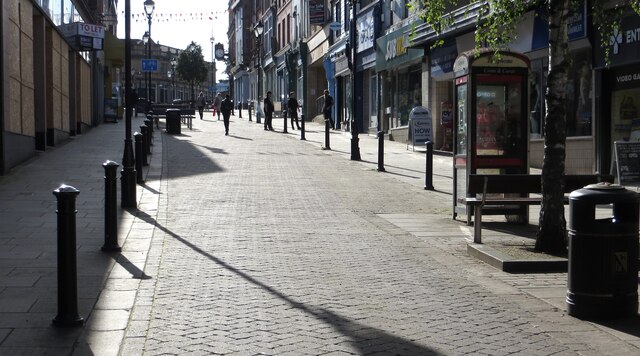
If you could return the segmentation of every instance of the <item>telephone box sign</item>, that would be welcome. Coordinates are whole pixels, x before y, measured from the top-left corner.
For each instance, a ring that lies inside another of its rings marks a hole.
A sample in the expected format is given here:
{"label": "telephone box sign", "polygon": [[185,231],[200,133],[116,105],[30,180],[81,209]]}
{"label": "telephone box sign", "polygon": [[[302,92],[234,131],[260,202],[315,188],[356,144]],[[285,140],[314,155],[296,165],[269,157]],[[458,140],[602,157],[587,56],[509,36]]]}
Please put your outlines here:
{"label": "telephone box sign", "polygon": [[424,145],[426,141],[433,141],[432,128],[432,117],[430,112],[427,108],[422,106],[418,106],[413,108],[409,116],[410,126],[410,130],[412,138],[412,142],[413,146],[420,145]]}

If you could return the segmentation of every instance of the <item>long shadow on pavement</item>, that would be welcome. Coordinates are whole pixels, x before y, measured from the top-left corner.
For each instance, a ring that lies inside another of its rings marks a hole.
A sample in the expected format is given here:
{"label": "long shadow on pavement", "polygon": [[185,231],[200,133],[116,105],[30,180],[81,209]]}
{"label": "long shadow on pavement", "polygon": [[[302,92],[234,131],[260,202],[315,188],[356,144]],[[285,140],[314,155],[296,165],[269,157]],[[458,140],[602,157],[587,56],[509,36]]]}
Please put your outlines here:
{"label": "long shadow on pavement", "polygon": [[352,346],[358,349],[360,354],[387,352],[396,355],[442,355],[442,353],[430,348],[390,334],[382,330],[361,324],[323,308],[308,305],[298,302],[275,289],[261,282],[250,275],[236,268],[222,260],[212,255],[161,225],[151,216],[140,211],[137,217],[155,226],[198,253],[249,282],[265,290],[276,297],[281,299],[294,308],[304,312],[330,325],[343,335],[351,339]]}

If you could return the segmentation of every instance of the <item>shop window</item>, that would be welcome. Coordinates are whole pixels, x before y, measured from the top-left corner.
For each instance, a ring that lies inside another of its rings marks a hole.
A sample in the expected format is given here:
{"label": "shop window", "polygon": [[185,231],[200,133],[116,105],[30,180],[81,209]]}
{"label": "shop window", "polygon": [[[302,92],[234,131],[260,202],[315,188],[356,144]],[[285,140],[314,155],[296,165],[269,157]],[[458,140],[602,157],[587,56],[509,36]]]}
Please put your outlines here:
{"label": "shop window", "polygon": [[[593,96],[592,81],[592,65],[590,51],[585,49],[572,52],[572,64],[569,68],[566,90],[566,98],[565,103],[567,136],[590,136],[592,132],[592,100]],[[548,70],[548,58],[543,58],[531,61],[530,89],[530,130],[531,138],[539,138],[543,136],[544,128],[544,116],[546,111],[544,93],[546,89]]]}
{"label": "shop window", "polygon": [[611,131],[613,134],[613,142],[621,140],[628,141],[640,141],[640,88],[630,88],[628,89],[613,91],[611,98]]}

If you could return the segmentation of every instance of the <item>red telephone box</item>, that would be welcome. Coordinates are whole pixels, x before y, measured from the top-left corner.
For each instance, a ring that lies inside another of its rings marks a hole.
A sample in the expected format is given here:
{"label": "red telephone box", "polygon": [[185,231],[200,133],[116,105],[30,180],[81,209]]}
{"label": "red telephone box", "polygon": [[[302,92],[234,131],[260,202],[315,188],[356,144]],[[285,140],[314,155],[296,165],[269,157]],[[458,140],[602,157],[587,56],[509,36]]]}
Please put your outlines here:
{"label": "red telephone box", "polygon": [[[460,55],[456,60],[453,68],[455,77],[453,143],[454,172],[453,179],[453,219],[459,214],[466,214],[469,221],[473,209],[468,210],[462,202],[467,195],[467,180],[469,174],[524,174],[529,172],[528,157],[528,105],[528,85],[529,59],[522,54],[500,50],[497,57],[495,51],[485,49],[466,52]],[[483,207],[483,214],[506,215],[516,215],[520,221],[527,222],[528,210],[526,206]]]}

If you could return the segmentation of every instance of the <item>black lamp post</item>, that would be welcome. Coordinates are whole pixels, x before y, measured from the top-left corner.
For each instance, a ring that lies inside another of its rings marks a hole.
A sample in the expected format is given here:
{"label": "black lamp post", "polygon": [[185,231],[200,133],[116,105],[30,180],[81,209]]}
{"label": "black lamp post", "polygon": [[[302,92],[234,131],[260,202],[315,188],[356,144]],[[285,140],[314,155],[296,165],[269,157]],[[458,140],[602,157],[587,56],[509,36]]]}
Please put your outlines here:
{"label": "black lamp post", "polygon": [[[151,102],[150,95],[150,72],[148,72],[145,68],[144,76],[145,80],[146,94],[146,101],[147,105],[146,109],[147,113],[150,109],[150,100]],[[148,31],[146,31],[143,36],[143,42],[145,46],[146,53],[145,54],[147,58],[147,60],[150,56],[150,43],[149,45],[150,40],[150,36]]]}
{"label": "black lamp post", "polygon": [[171,66],[171,71],[172,75],[171,76],[172,80],[173,94],[173,99],[176,99],[175,80],[176,75],[175,70],[177,63],[177,61],[175,57],[173,57],[170,62]]}
{"label": "black lamp post", "polygon": [[125,92],[125,96],[127,103],[125,110],[125,137],[122,164],[121,177],[121,204],[122,208],[134,208],[137,206],[136,189],[136,173],[134,165],[134,155],[132,138],[131,133],[132,108],[131,101],[132,94],[131,61],[131,39],[130,35],[131,25],[131,19],[130,0],[125,0]]}
{"label": "black lamp post", "polygon": [[217,90],[216,79],[216,66],[214,54],[214,40],[215,42],[214,36],[210,37],[211,49],[212,67],[212,71],[211,75],[212,79],[212,102],[214,98]]}
{"label": "black lamp post", "polygon": [[256,38],[256,42],[258,59],[257,86],[258,85],[257,95],[256,112],[256,123],[261,123],[259,111],[257,109],[259,108],[262,94],[262,72],[261,74],[262,66],[262,37],[264,30],[264,26],[261,19],[254,28],[254,33]]}
{"label": "black lamp post", "polygon": [[[150,60],[151,58],[151,28],[152,18],[153,12],[155,8],[155,4],[153,0],[145,0],[144,5],[144,9],[146,16],[148,20],[148,31],[145,35],[146,39],[145,43],[149,44],[147,48],[148,52],[147,55]],[[147,97],[150,102],[151,100],[150,94],[151,90],[151,72],[148,72],[148,82],[147,93],[148,93]]]}
{"label": "black lamp post", "polygon": [[356,6],[359,2],[359,0],[348,0],[350,7],[351,5],[352,15],[350,27],[350,34],[351,64],[351,93],[352,97],[351,118],[351,153],[350,160],[361,161],[359,145],[358,128],[358,121],[356,118],[356,108],[357,104],[356,89],[356,49],[358,40],[357,33],[357,11]]}

